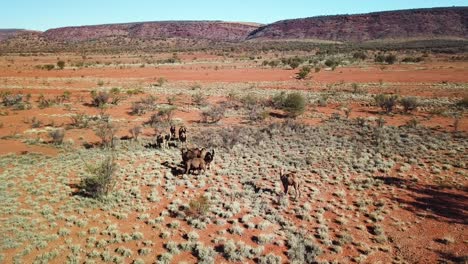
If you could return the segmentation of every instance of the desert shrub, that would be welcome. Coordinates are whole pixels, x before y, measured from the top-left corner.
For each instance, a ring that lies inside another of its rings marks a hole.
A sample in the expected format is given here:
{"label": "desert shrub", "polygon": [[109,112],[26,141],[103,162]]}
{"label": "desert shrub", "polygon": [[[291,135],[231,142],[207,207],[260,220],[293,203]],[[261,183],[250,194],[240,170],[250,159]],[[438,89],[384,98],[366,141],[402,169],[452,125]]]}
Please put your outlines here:
{"label": "desert shrub", "polygon": [[294,117],[294,118],[300,115],[305,111],[306,105],[306,99],[301,93],[297,92],[293,92],[285,96],[284,100],[281,107],[287,114],[290,117]]}
{"label": "desert shrub", "polygon": [[57,100],[51,99],[52,98],[47,98],[42,94],[41,94],[38,99],[38,107],[41,109],[47,108],[52,106],[57,103]]}
{"label": "desert shrub", "polygon": [[135,115],[140,115],[138,116],[145,114],[147,109],[146,110],[146,106],[143,103],[139,102],[133,102],[131,107],[131,111],[130,114]]}
{"label": "desert shrub", "polygon": [[203,246],[203,244],[197,243],[193,249],[193,253],[197,258],[198,259],[198,263],[215,263],[215,258],[217,254],[215,250],[211,247],[208,246],[208,247]]}
{"label": "desert shrub", "polygon": [[419,125],[419,120],[415,118],[412,118],[406,122],[405,125],[406,127],[415,128]]}
{"label": "desert shrub", "polygon": [[316,263],[316,257],[322,253],[321,249],[317,246],[313,244],[312,240],[306,237],[302,234],[297,234],[289,236],[288,245],[289,248],[287,254],[289,258],[292,263]]}
{"label": "desert shrub", "polygon": [[377,106],[381,107],[386,113],[391,113],[396,105],[398,97],[397,95],[391,95],[383,94],[379,94],[374,97],[375,103],[376,101]]}
{"label": "desert shrub", "polygon": [[331,59],[327,59],[324,64],[325,64],[325,66],[329,67],[333,67],[337,65],[337,62],[335,60]]}
{"label": "desert shrub", "polygon": [[210,203],[207,197],[206,197],[202,195],[194,199],[189,202],[189,207],[187,210],[188,215],[196,217],[203,216],[207,214],[209,212],[210,208]]}
{"label": "desert shrub", "polygon": [[288,65],[293,69],[295,69],[299,67],[300,65],[300,63],[296,61],[291,61]]}
{"label": "desert shrub", "polygon": [[71,126],[75,128],[87,128],[89,127],[90,117],[84,113],[77,113],[79,114],[75,114],[70,117],[71,119]]}
{"label": "desert shrub", "polygon": [[275,255],[271,253],[270,254],[263,256],[259,257],[259,259],[258,263],[261,264],[278,264],[282,263],[281,261],[281,257]]}
{"label": "desert shrub", "polygon": [[127,95],[133,95],[145,93],[144,92],[141,88],[136,88],[134,89],[130,89],[126,91]]}
{"label": "desert shrub", "polygon": [[243,105],[245,108],[250,109],[259,105],[259,104],[263,104],[258,96],[249,93],[249,94],[246,95],[240,98],[239,100]]}
{"label": "desert shrub", "polygon": [[103,160],[99,162],[94,165],[86,165],[88,173],[92,175],[83,179],[80,183],[80,188],[85,194],[95,198],[99,198],[107,195],[112,190],[116,183],[115,178],[115,173],[117,169],[117,165],[113,157],[110,155]]}
{"label": "desert shrub", "polygon": [[468,95],[466,95],[456,103],[456,106],[460,108],[468,108]]}
{"label": "desert shrub", "polygon": [[130,113],[133,115],[142,115],[146,113],[148,111],[154,110],[156,107],[155,100],[156,102],[156,97],[155,97],[151,95],[147,97],[140,100],[141,101],[133,102],[132,104]]}
{"label": "desert shrub", "polygon": [[367,54],[363,51],[358,51],[354,53],[353,56],[354,59],[365,60],[367,58]]}
{"label": "desert shrub", "polygon": [[167,79],[163,77],[161,77],[156,80],[156,84],[153,85],[156,86],[162,87],[164,84],[165,83],[167,82]]}
{"label": "desert shrub", "polygon": [[297,79],[300,79],[301,80],[306,78],[309,74],[311,70],[312,69],[308,66],[303,66],[297,75]]}
{"label": "desert shrub", "polygon": [[110,94],[106,91],[100,91],[98,92],[94,90],[92,92],[91,90],[92,105],[96,107],[102,107],[106,104],[107,104],[110,98]]}
{"label": "desert shrub", "polygon": [[94,131],[97,136],[101,139],[101,145],[104,147],[108,148],[112,148],[116,145],[114,143],[115,135],[118,129],[110,120],[100,120],[95,126]]}
{"label": "desert shrub", "polygon": [[179,98],[178,96],[174,94],[175,95],[171,95],[167,97],[167,101],[169,105],[175,105],[178,100],[179,102]]}
{"label": "desert shrub", "polygon": [[31,120],[31,127],[34,128],[38,128],[42,126],[42,122],[36,117],[33,117]]}
{"label": "desert shrub", "polygon": [[123,96],[120,89],[116,87],[115,87],[111,89],[109,93],[109,96],[111,100],[110,103],[114,105],[116,105],[121,101],[122,101],[124,97]]}
{"label": "desert shrub", "polygon": [[11,107],[16,110],[21,110],[28,109],[30,108],[30,104],[26,102],[23,101],[23,97],[24,98],[22,94],[16,94],[4,93],[1,95],[2,99],[2,105],[6,107]]}
{"label": "desert shrub", "polygon": [[424,59],[423,57],[406,57],[402,59],[402,62],[405,63],[417,63],[425,60]]}
{"label": "desert shrub", "polygon": [[201,113],[202,117],[202,121],[206,123],[216,123],[220,121],[225,115],[225,111],[226,111],[225,107],[222,105],[214,105],[216,106],[212,106],[205,110]]}
{"label": "desert shrub", "polygon": [[51,64],[46,64],[42,66],[42,68],[49,71],[55,68],[55,65]]}
{"label": "desert shrub", "polygon": [[207,98],[203,93],[199,92],[197,93],[192,95],[192,102],[196,105],[200,106],[204,106],[207,105]]}
{"label": "desert shrub", "polygon": [[163,121],[168,122],[170,122],[172,120],[174,113],[174,112],[177,108],[174,106],[169,106],[171,107],[167,107],[160,109],[157,114],[157,115],[161,117]]}
{"label": "desert shrub", "polygon": [[62,70],[64,69],[65,65],[65,61],[59,60],[57,63],[57,67]]}
{"label": "desert shrub", "polygon": [[65,134],[65,130],[62,128],[58,128],[60,129],[54,129],[48,132],[49,136],[52,138],[52,142],[57,145],[61,145],[63,142],[63,141]]}
{"label": "desert shrub", "polygon": [[142,133],[142,127],[140,126],[136,126],[132,128],[129,131],[134,139],[137,140],[138,140],[139,135]]}
{"label": "desert shrub", "polygon": [[261,106],[254,106],[249,109],[247,115],[249,121],[255,122],[259,122],[263,121],[267,118],[269,114],[267,110],[265,110],[265,108]]}
{"label": "desert shrub", "polygon": [[397,56],[393,54],[390,54],[385,57],[385,62],[389,64],[394,64],[397,60]]}
{"label": "desert shrub", "polygon": [[415,97],[405,97],[400,100],[400,104],[403,106],[404,110],[404,112],[408,113],[416,109],[419,105],[418,99]]}

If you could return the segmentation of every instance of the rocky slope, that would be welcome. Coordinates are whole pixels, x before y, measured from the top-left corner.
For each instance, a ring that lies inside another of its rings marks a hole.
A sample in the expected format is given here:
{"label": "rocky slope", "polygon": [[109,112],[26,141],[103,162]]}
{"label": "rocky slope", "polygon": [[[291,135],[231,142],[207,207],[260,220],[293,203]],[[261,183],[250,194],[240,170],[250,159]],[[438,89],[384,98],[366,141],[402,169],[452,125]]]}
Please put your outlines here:
{"label": "rocky slope", "polygon": [[0,41],[2,41],[15,36],[19,33],[26,31],[23,29],[0,29]]}
{"label": "rocky slope", "polygon": [[47,30],[43,34],[43,38],[54,41],[75,42],[91,40],[109,37],[126,37],[138,39],[155,39],[174,38],[197,39],[203,39],[227,41],[238,41],[243,40],[247,37],[249,33],[258,28],[259,25],[243,23],[239,23],[215,21],[169,21],[165,22],[150,22],[88,26],[72,27],[67,27]]}
{"label": "rocky slope", "polygon": [[454,7],[448,8],[419,9],[371,13],[367,14],[327,16],[287,20],[281,21],[261,27],[254,31],[249,35],[248,39],[276,40],[281,39],[310,39],[353,42],[388,39],[427,38],[438,38],[445,37],[468,38],[468,7]]}

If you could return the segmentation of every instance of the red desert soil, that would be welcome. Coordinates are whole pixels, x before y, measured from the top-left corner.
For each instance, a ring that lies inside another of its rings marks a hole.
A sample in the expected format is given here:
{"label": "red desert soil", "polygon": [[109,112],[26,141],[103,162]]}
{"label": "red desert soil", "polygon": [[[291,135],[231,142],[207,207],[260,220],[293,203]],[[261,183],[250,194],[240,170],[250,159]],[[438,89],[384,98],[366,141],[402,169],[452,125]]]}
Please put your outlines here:
{"label": "red desert soil", "polygon": [[[125,69],[105,68],[92,68],[73,70],[66,69],[61,71],[27,70],[5,69],[0,72],[0,77],[57,77],[66,78],[86,76],[86,77],[107,78],[153,78],[156,76],[162,76],[171,81],[223,82],[242,82],[265,81],[288,81],[294,79],[296,71],[284,69],[256,68],[249,68],[227,69],[221,68],[218,70],[208,69],[198,66],[188,68],[187,64],[182,66],[162,66],[155,68],[146,67],[144,68],[129,68]],[[323,70],[318,73],[313,73],[312,78],[315,82],[334,83],[339,81],[365,83],[371,82],[376,83],[380,81],[395,83],[429,83],[452,82],[468,82],[468,63],[462,62],[455,62],[449,64],[439,63],[435,65],[430,64],[404,65],[398,65],[386,66],[383,70],[376,66],[372,66],[364,68],[358,67],[354,67],[338,68],[334,71]]]}

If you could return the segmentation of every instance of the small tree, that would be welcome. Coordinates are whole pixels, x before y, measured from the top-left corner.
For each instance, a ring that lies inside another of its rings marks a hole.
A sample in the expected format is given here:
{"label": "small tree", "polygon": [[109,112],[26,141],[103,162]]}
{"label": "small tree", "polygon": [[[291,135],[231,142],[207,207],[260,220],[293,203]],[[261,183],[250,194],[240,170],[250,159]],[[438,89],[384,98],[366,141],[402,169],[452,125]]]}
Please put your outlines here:
{"label": "small tree", "polygon": [[65,61],[59,60],[57,63],[57,67],[62,70],[64,69],[65,65]]}
{"label": "small tree", "polygon": [[397,102],[398,96],[396,95],[392,95],[380,94],[374,97],[376,104],[380,107],[387,113],[388,113],[392,112]]}
{"label": "small tree", "polygon": [[308,66],[304,66],[304,68],[303,66],[297,75],[297,78],[301,80],[306,78],[309,74],[311,70],[312,69]]}

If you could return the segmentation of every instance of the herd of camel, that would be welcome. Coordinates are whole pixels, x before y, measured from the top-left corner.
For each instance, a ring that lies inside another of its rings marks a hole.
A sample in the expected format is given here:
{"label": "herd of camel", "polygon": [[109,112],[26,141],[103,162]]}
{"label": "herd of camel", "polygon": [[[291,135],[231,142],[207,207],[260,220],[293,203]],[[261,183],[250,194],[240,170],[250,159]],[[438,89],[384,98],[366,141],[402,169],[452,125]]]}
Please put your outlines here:
{"label": "herd of camel", "polygon": [[[181,149],[182,164],[185,168],[184,173],[188,174],[198,169],[198,173],[205,172],[207,168],[209,171],[214,160],[215,153],[214,149],[210,151],[204,148],[187,148],[186,146]],[[181,126],[178,131],[178,138],[176,134],[176,126],[171,125],[169,134],[162,135],[162,134],[157,135],[156,140],[157,146],[161,148],[168,148],[170,140],[178,140],[185,146],[187,142],[187,129],[185,126]],[[283,168],[280,169],[280,179],[284,190],[284,194],[288,196],[288,191],[290,186],[294,188],[295,192],[295,199],[301,196],[300,188],[300,180],[296,173],[292,172],[285,173]]]}

